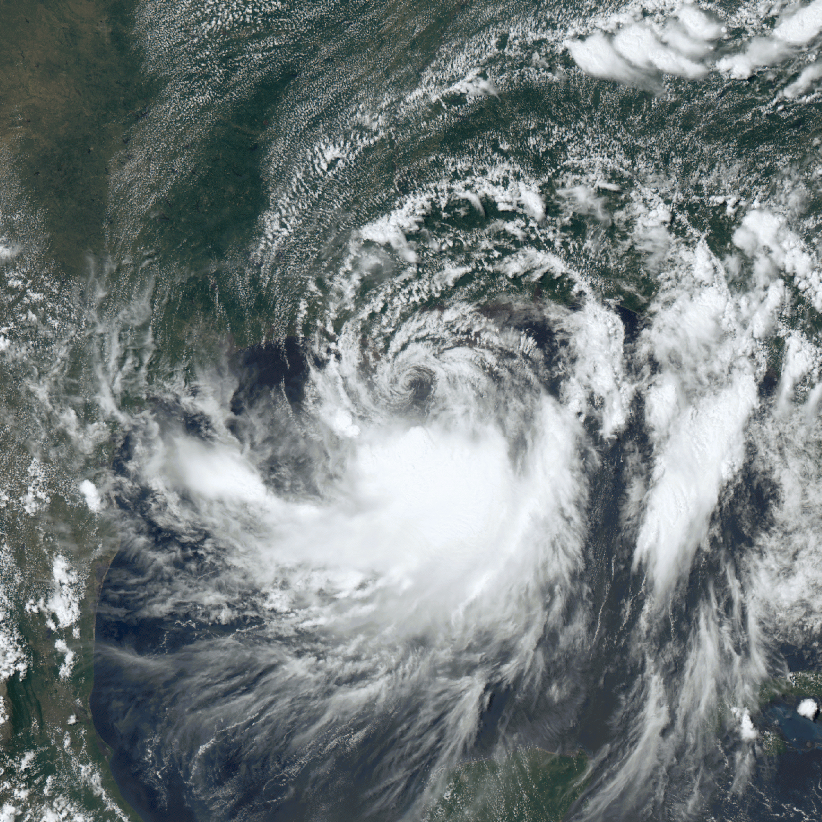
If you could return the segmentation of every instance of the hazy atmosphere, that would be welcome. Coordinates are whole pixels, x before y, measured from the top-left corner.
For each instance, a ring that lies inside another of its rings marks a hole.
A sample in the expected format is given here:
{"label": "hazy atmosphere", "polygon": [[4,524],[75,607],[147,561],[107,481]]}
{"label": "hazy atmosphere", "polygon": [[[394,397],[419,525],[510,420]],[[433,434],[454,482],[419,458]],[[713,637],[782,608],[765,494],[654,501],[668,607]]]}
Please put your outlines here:
{"label": "hazy atmosphere", "polygon": [[0,0],[0,822],[812,822],[822,818],[822,128],[822,2],[528,2],[524,0]]}

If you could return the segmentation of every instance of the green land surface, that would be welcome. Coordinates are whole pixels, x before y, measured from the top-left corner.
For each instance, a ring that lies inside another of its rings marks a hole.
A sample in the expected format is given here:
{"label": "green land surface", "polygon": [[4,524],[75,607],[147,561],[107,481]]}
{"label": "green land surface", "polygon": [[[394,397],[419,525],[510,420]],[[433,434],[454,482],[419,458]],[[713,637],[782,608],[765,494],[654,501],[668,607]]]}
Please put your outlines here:
{"label": "green land surface", "polygon": [[[88,277],[89,258],[103,258],[108,248],[110,175],[129,161],[131,134],[158,93],[154,81],[146,78],[133,42],[133,5],[125,0],[0,0],[0,14],[5,46],[0,52],[0,151],[13,160],[28,202],[36,204],[50,246],[41,276],[71,288]],[[25,570],[13,617],[31,654],[28,675],[0,684],[0,697],[12,720],[0,727],[0,751],[6,776],[27,780],[35,792],[49,775],[69,774],[79,754],[100,769],[102,788],[134,822],[138,819],[121,797],[106,765],[107,751],[95,732],[87,705],[93,682],[94,605],[105,568],[117,547],[116,537],[84,509],[72,509],[55,496],[40,522],[6,512],[1,530],[17,566]],[[189,176],[172,186],[146,232],[159,252],[199,261],[175,287],[158,327],[160,338],[186,340],[187,328],[212,323],[235,334],[239,345],[257,338],[260,332],[248,315],[265,316],[255,303],[245,314],[220,267],[221,255],[238,244],[238,236],[251,231],[267,194],[259,176],[260,142],[278,94],[289,80],[282,78],[234,108],[213,127],[196,185]],[[446,778],[442,793],[427,812],[426,822],[560,822],[585,790],[590,764],[583,752],[569,757],[531,748],[503,759],[466,763]],[[54,637],[24,613],[22,603],[40,585],[49,583],[55,538],[43,523],[63,523],[62,542],[75,545],[78,558],[93,557],[80,602],[79,637],[70,645],[78,657],[71,678],[60,679],[55,662]],[[25,490],[30,438],[15,419],[0,420],[0,471],[11,477],[21,473],[20,492]],[[762,686],[760,706],[776,698],[822,697],[822,673],[800,672]],[[505,286],[520,299],[573,301],[571,282],[547,274],[538,284]],[[642,313],[653,294],[655,282],[646,276],[623,285],[602,281],[603,293]],[[81,780],[60,787],[89,812],[108,818],[104,800]],[[778,754],[786,748],[779,735],[769,731],[764,734],[765,753]],[[769,355],[774,373],[780,372],[783,338],[770,342]],[[480,303],[486,298],[481,280],[466,285],[466,297]],[[502,123],[505,113],[497,100],[488,101],[486,116]],[[34,751],[37,765],[17,773],[22,756]],[[18,309],[12,304],[0,307],[0,318]],[[488,219],[505,218],[487,204]],[[409,157],[389,158],[385,162],[406,163]],[[63,732],[68,726],[73,732],[67,744]],[[627,260],[626,267],[640,268],[637,260]]]}
{"label": "green land surface", "polygon": [[586,787],[589,765],[588,757],[582,751],[573,756],[553,754],[540,749],[531,749],[511,754],[504,761],[484,760],[468,763],[455,770],[448,780],[443,793],[428,812],[425,822],[560,822]]}
{"label": "green land surface", "polygon": [[[32,272],[32,286],[54,294],[74,293],[88,277],[91,261],[105,259],[110,243],[110,175],[129,161],[131,135],[157,94],[156,84],[144,75],[133,35],[133,4],[125,0],[0,0],[0,20],[5,46],[0,52],[0,156],[9,163],[47,241],[41,269]],[[74,508],[55,495],[37,519],[5,510],[0,532],[22,577],[16,581],[11,616],[18,626],[29,654],[27,674],[0,684],[0,706],[11,719],[0,727],[0,757],[4,779],[28,786],[35,796],[44,791],[50,777],[56,779],[60,793],[95,818],[113,818],[111,800],[118,806],[120,819],[139,820],[120,794],[106,763],[110,752],[95,731],[88,706],[93,683],[93,637],[97,594],[109,561],[117,549],[117,536],[84,508]],[[232,226],[249,229],[263,205],[256,144],[271,103],[255,97],[217,122],[209,142],[215,149],[197,186],[172,188],[153,224],[158,235],[149,239],[161,250],[184,249],[205,261],[216,259],[235,239]],[[581,754],[569,758],[535,750],[514,754],[503,762],[473,762],[458,769],[449,780],[445,792],[429,813],[430,822],[494,820],[548,822],[561,819],[583,789],[588,760]],[[69,530],[58,535],[62,546],[74,545],[74,559],[88,570],[80,596],[79,636],[68,643],[77,658],[70,678],[59,677],[54,646],[57,636],[24,611],[23,603],[51,585],[55,536],[49,529],[54,522]],[[212,304],[213,270],[202,263],[169,306],[169,325],[204,321],[192,312],[222,320]],[[28,432],[20,429],[20,419],[0,420],[0,471],[18,479],[21,494],[29,481],[24,470],[33,457]],[[90,764],[101,775],[96,787],[71,773]],[[0,326],[20,309],[14,303],[0,305]]]}
{"label": "green land surface", "polygon": [[[822,672],[808,671],[790,672],[786,678],[769,680],[760,687],[759,704],[761,709],[773,702],[778,700],[797,701],[806,698],[815,698],[822,702]],[[762,749],[767,756],[777,756],[789,750],[787,744],[778,731],[771,729],[764,729],[762,736]]]}

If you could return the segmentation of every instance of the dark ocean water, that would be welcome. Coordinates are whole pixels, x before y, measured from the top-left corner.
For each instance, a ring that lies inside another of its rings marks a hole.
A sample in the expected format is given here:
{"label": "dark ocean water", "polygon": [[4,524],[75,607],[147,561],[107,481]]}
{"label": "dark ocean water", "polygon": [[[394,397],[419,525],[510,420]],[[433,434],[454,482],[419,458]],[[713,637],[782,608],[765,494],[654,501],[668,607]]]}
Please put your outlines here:
{"label": "dark ocean water", "polygon": [[0,403],[0,820],[427,820],[811,820],[820,818],[822,555],[820,182],[822,2],[783,3],[225,2],[71,2],[0,5],[6,47],[0,61]]}

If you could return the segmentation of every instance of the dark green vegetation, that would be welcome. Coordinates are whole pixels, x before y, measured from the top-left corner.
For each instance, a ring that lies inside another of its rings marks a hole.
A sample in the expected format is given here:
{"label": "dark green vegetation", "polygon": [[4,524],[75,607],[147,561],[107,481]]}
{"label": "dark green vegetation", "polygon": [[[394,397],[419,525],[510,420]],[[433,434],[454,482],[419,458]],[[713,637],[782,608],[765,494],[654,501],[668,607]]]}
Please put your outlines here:
{"label": "dark green vegetation", "polygon": [[[812,697],[818,700],[822,699],[822,673],[811,671],[791,672],[785,679],[769,680],[760,687],[759,702],[763,715],[767,715],[767,707],[780,703],[795,706],[803,699]],[[772,727],[764,728],[762,732],[762,749],[768,756],[778,756],[788,751],[788,745],[778,727],[775,723]]]}
{"label": "dark green vegetation", "polygon": [[[93,682],[93,642],[96,590],[108,561],[103,557],[92,561],[88,580],[77,579],[80,609],[77,625],[79,636],[67,640],[67,647],[76,655],[70,677],[60,677],[59,664],[62,654],[56,653],[55,642],[65,632],[41,629],[31,617],[24,613],[21,600],[49,588],[52,570],[45,560],[46,551],[53,548],[53,536],[44,525],[34,526],[27,520],[16,520],[7,516],[2,526],[2,534],[20,565],[28,571],[17,589],[18,604],[10,614],[20,629],[29,652],[29,667],[25,677],[14,676],[0,687],[9,721],[0,726],[0,763],[6,778],[28,783],[35,792],[45,791],[49,779],[53,780],[61,796],[76,803],[78,807],[95,814],[94,819],[107,819],[114,799],[124,818],[136,822],[139,818],[122,798],[108,767],[106,746],[97,736],[88,706]],[[110,556],[116,549],[117,542],[109,531],[96,525],[92,516],[82,509],[67,510],[62,500],[54,500],[47,515],[42,517],[43,525],[58,520],[71,525],[71,530],[61,535],[63,545],[74,545],[76,551],[92,555],[97,545]],[[50,743],[55,733],[63,737],[59,747]]]}
{"label": "dark green vegetation", "polygon": [[464,765],[451,776],[442,795],[429,812],[426,822],[560,822],[585,788],[589,760],[582,751],[573,756],[555,755],[539,749],[511,754],[503,763],[489,760],[475,762]]}
{"label": "dark green vegetation", "polygon": [[[762,78],[717,94],[724,79],[714,77],[712,90],[668,95],[636,94],[579,75],[561,48],[554,50],[560,83],[528,79],[533,55],[549,51],[536,39],[518,57],[504,35],[486,64],[509,84],[481,100],[451,90],[416,119],[401,120],[405,98],[442,53],[488,27],[481,4],[413,0],[345,5],[338,16],[257,21],[195,38],[196,19],[170,44],[168,52],[193,56],[174,76],[144,67],[129,0],[0,0],[0,157],[13,156],[15,175],[42,223],[47,265],[31,267],[34,275],[55,285],[51,293],[87,289],[91,259],[112,257],[107,308],[113,315],[149,292],[147,319],[156,349],[122,336],[122,359],[146,357],[151,377],[209,359],[209,348],[252,345],[275,333],[313,334],[356,230],[410,194],[442,180],[444,157],[471,156],[478,179],[509,159],[538,179],[548,221],[558,228],[553,238],[483,194],[480,208],[449,194],[421,215],[412,282],[430,279],[447,258],[461,274],[446,288],[408,302],[408,312],[435,311],[454,298],[482,307],[489,318],[508,310],[508,302],[575,304],[574,278],[555,270],[516,280],[500,273],[500,264],[526,249],[559,254],[588,277],[599,295],[642,315],[654,297],[665,256],[634,241],[630,191],[647,166],[676,180],[671,233],[676,241],[701,233],[718,258],[731,251],[738,216],[722,204],[705,209],[705,199],[739,160],[753,152],[763,171],[737,181],[747,201],[768,197],[782,174],[818,135],[814,120],[765,109],[774,91]],[[57,410],[30,412],[14,393],[0,422],[0,465],[15,503],[35,484],[27,472],[35,456],[64,484],[38,515],[5,513],[1,536],[25,578],[3,584],[16,590],[10,619],[19,626],[30,657],[28,675],[0,686],[0,698],[13,719],[0,727],[4,773],[41,791],[48,776],[63,776],[60,790],[86,811],[101,811],[105,802],[80,778],[65,784],[81,753],[100,770],[102,787],[118,799],[86,709],[91,685],[96,575],[118,544],[77,501],[76,480],[112,458],[96,452],[77,466],[59,430]],[[444,793],[429,811],[428,822],[558,822],[585,790],[589,760],[532,750],[498,761],[467,763],[449,777]],[[83,562],[95,554],[88,579],[79,581],[79,635],[67,643],[77,658],[71,677],[59,677],[58,635],[25,610],[24,603],[51,590],[51,558],[58,548]],[[610,159],[602,168],[603,216],[573,208],[561,190],[583,180],[576,170],[588,154]],[[260,218],[271,202],[295,207],[295,235],[254,256]],[[364,248],[380,260],[359,283],[355,304],[360,305],[403,272],[401,260],[376,244]],[[764,687],[761,702],[822,694],[822,676],[808,673]],[[371,142],[370,125],[348,123],[352,100],[396,126]],[[323,164],[310,153],[327,131],[360,137]],[[88,361],[76,352],[63,388],[88,402]],[[770,380],[775,384],[781,371],[784,337],[766,341]],[[820,324],[794,291],[795,326]],[[199,111],[183,106],[211,83],[216,90]],[[775,150],[770,130],[781,128],[791,136],[789,150]],[[287,188],[300,162],[312,174],[301,188]],[[376,339],[384,318],[376,309],[362,328]],[[51,353],[30,381],[41,387],[56,356]],[[778,734],[764,732],[765,750],[776,753],[785,747]],[[125,392],[118,407],[131,410],[146,399]],[[51,464],[31,443],[54,444]],[[27,312],[7,299],[5,318]],[[715,165],[716,147],[728,145],[724,164]],[[818,198],[806,205],[811,215],[822,214]],[[2,370],[0,381],[16,386],[15,375]],[[23,769],[20,758],[34,750],[37,758]],[[341,311],[334,332],[351,317]]]}
{"label": "dark green vegetation", "polygon": [[822,673],[811,671],[791,672],[788,677],[784,679],[767,681],[760,689],[760,704],[764,705],[778,698],[791,698],[800,699],[811,697],[822,699]]}
{"label": "dark green vegetation", "polygon": [[[48,296],[48,304],[32,305],[31,331],[50,314],[66,315],[78,306],[68,295],[77,295],[88,278],[91,258],[105,254],[109,173],[114,156],[125,148],[128,128],[141,117],[152,93],[141,79],[140,58],[133,46],[131,4],[113,0],[0,0],[0,28],[4,37],[0,57],[0,162],[3,166],[2,211],[8,222],[26,218],[13,213],[23,203],[34,204],[37,225],[23,227],[22,234],[42,234],[48,246],[33,254],[28,286]],[[96,566],[105,566],[105,560],[94,560],[89,580],[77,579],[76,590],[80,604],[79,635],[66,641],[76,658],[70,678],[59,677],[54,644],[63,633],[39,627],[44,617],[25,614],[24,603],[42,597],[53,583],[50,560],[57,542],[84,557],[116,549],[116,543],[87,511],[67,503],[68,494],[50,497],[37,517],[5,510],[0,528],[0,540],[23,573],[19,578],[2,569],[0,581],[14,603],[6,617],[19,627],[29,657],[26,677],[13,676],[0,690],[9,721],[0,726],[0,759],[5,779],[30,784],[33,796],[45,794],[48,783],[65,799],[101,819],[112,813],[111,798],[122,806],[122,818],[137,819],[121,799],[98,745],[87,706],[91,689]],[[15,386],[14,402],[0,419],[0,466],[13,499],[31,487],[37,457],[41,458],[45,477],[54,477],[55,469],[36,451],[37,431],[23,422],[31,396],[10,363],[5,363],[0,379],[6,386]],[[30,309],[7,287],[0,303],[0,326],[16,323]],[[53,734],[66,730],[60,749],[52,746]],[[50,378],[47,361],[39,370],[43,386]],[[11,797],[0,790],[0,806]]]}
{"label": "dark green vegetation", "polygon": [[[82,294],[91,268],[114,250],[150,254],[173,263],[165,310],[159,311],[155,330],[166,343],[166,355],[179,340],[187,350],[194,336],[201,350],[205,327],[214,326],[215,336],[234,331],[240,344],[267,332],[268,301],[242,304],[232,271],[237,248],[244,247],[267,201],[262,174],[272,121],[284,117],[283,100],[302,85],[296,69],[310,59],[310,73],[324,72],[327,60],[353,61],[352,55],[301,53],[272,70],[255,92],[240,96],[198,135],[197,164],[189,169],[172,158],[167,167],[149,167],[163,158],[139,145],[140,131],[160,93],[161,79],[145,71],[134,31],[134,4],[125,0],[0,0],[4,47],[0,52],[0,157],[10,157],[22,200],[35,208],[47,246],[32,273],[34,287],[61,304],[68,294]],[[127,818],[138,819],[123,800],[107,768],[105,746],[97,737],[87,708],[92,682],[94,608],[99,581],[118,542],[88,511],[55,495],[35,518],[5,512],[1,535],[23,577],[2,582],[14,595],[14,610],[7,615],[19,626],[30,657],[26,677],[14,676],[0,687],[0,698],[10,719],[0,727],[0,751],[5,780],[27,784],[40,795],[51,777],[61,795],[95,818],[114,818],[110,797]],[[481,806],[479,819],[559,820],[580,792],[587,760],[533,752],[514,756],[501,767],[494,762],[467,764],[453,779],[454,792],[432,810],[431,820],[466,819]],[[54,642],[64,634],[42,628],[43,617],[25,614],[23,603],[50,591],[55,541],[82,559],[97,553],[88,578],[77,582],[80,605],[79,636],[66,643],[77,657],[70,677],[59,677]],[[0,463],[16,494],[22,497],[33,480],[27,473],[37,435],[22,429],[18,417],[2,420]],[[118,196],[140,202],[139,187],[147,179],[164,194],[143,199],[151,208],[137,216],[143,227],[131,245],[112,207],[112,177],[125,182]],[[457,2],[413,38],[415,71],[433,58],[442,29],[463,6]],[[380,35],[385,38],[408,37],[419,4],[413,4]],[[228,67],[244,58],[247,37],[221,39],[221,58]],[[118,258],[110,276],[118,283],[134,277],[133,265]],[[543,285],[567,300],[568,283],[548,276]],[[73,363],[71,383],[79,392],[86,362]],[[398,177],[407,160],[386,147],[387,156]],[[78,763],[91,764],[108,799],[93,788],[95,773],[79,774]],[[3,321],[18,316],[22,306],[6,300]],[[386,79],[409,67],[394,63],[384,69]],[[431,221],[452,219],[453,214],[433,215]],[[57,522],[65,529],[58,535],[51,526]],[[128,241],[117,250],[121,232]]]}

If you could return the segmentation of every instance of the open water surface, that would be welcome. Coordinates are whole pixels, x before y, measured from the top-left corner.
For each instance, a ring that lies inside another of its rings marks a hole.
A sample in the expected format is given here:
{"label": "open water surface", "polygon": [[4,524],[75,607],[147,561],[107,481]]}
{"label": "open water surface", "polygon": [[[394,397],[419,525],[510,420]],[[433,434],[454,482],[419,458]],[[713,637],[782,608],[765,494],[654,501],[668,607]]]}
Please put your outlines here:
{"label": "open water surface", "polygon": [[822,3],[541,2],[73,1],[0,5],[5,50],[0,61],[0,506],[0,820],[513,820],[818,820],[822,729],[804,704],[822,697],[822,420],[820,217],[822,206]]}

